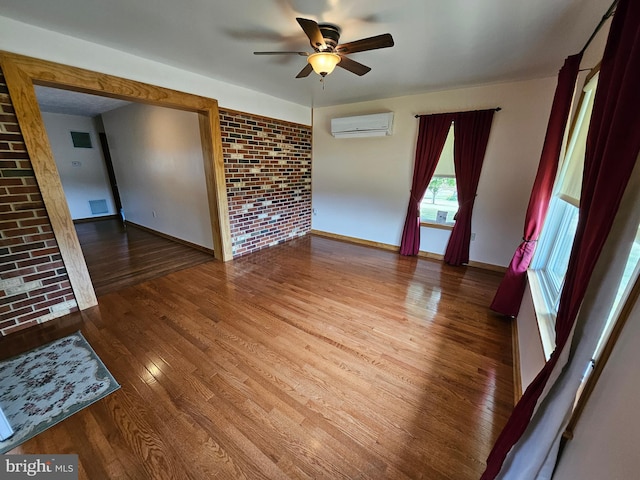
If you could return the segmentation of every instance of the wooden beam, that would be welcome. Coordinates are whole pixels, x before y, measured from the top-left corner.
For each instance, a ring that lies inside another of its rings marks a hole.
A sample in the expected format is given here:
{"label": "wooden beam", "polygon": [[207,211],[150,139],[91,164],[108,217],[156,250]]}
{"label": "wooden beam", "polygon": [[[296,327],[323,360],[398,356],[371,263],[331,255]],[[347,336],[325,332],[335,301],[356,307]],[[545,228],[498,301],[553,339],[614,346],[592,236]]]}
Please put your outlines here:
{"label": "wooden beam", "polygon": [[82,92],[198,113],[205,168],[205,177],[216,258],[223,261],[232,259],[232,254],[222,148],[217,100],[147,84],[140,82],[7,52],[0,51],[0,61],[24,138],[53,228],[80,309],[87,308],[97,303],[91,282],[71,218],[35,94],[34,84]]}
{"label": "wooden beam", "polygon": [[50,146],[31,79],[27,73],[20,69],[17,64],[0,55],[0,63],[25,143],[43,200],[79,309],[84,309],[97,305],[97,301],[87,267],[82,253]]}
{"label": "wooden beam", "polygon": [[108,97],[195,112],[206,111],[216,101],[209,98],[144,83],[107,74],[101,73],[7,52],[0,52],[0,57],[5,62],[9,62],[15,65],[31,79],[34,84]]}
{"label": "wooden beam", "polygon": [[214,254],[217,259],[227,261],[233,258],[232,250],[227,197],[219,115],[217,103],[214,101],[207,111],[199,113],[200,131],[206,182],[208,186],[207,191],[214,246]]}

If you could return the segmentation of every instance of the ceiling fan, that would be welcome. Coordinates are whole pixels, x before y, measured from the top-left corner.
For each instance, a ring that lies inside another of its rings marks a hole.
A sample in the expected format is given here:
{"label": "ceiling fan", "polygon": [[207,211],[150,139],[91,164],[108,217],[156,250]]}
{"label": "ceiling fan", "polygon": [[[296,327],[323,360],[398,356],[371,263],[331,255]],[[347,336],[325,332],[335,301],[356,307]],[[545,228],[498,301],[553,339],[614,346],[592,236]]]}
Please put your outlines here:
{"label": "ceiling fan", "polygon": [[319,24],[313,20],[301,18],[295,18],[309,39],[314,52],[277,51],[269,52],[254,52],[255,55],[298,55],[307,57],[307,64],[298,74],[296,78],[306,77],[313,71],[324,77],[332,72],[336,65],[360,76],[369,72],[371,68],[349,58],[345,55],[359,52],[395,46],[392,36],[388,33],[375,36],[339,45],[340,28],[333,24],[323,23]]}

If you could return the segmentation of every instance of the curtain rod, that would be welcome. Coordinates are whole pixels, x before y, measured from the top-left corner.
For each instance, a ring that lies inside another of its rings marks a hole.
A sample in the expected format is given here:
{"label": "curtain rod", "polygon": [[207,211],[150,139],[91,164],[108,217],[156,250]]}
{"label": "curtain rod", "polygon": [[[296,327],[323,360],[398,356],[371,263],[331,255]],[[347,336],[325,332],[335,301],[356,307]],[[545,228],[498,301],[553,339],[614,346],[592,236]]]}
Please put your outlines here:
{"label": "curtain rod", "polygon": [[[495,107],[497,108],[489,109],[484,109],[487,110],[493,110],[497,112],[498,112],[502,110],[501,107]],[[431,114],[427,114],[421,115],[417,114],[416,113],[415,118],[420,118],[421,116],[428,115],[433,115]]]}
{"label": "curtain rod", "polygon": [[586,50],[604,24],[610,17],[614,15],[615,11],[615,7],[617,6],[618,0],[614,0],[613,2],[598,24],[593,32],[582,49],[578,53],[583,54]]}

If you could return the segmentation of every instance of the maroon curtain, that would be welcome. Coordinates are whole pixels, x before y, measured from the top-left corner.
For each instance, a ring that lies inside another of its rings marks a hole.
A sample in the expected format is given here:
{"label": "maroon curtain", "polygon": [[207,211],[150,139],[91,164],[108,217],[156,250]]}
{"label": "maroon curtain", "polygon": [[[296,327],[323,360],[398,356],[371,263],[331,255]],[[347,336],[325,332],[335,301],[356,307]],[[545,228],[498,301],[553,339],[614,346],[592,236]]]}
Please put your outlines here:
{"label": "maroon curtain", "polygon": [[636,0],[620,0],[617,6],[601,65],[601,69],[587,141],[578,226],[561,296],[556,322],[556,348],[550,359],[530,385],[514,410],[487,460],[487,467],[480,480],[492,480],[497,476],[508,453],[524,432],[553,369],[568,339],[594,267],[607,237],[624,191],[640,151],[640,88],[640,3]]}
{"label": "maroon curtain", "polygon": [[445,252],[444,261],[452,265],[461,265],[469,262],[469,248],[471,236],[471,219],[476,193],[495,109],[457,113],[454,120],[454,163],[459,207],[456,217],[456,221]]}
{"label": "maroon curtain", "polygon": [[420,216],[419,207],[432,177],[444,146],[451,123],[454,118],[453,114],[421,115],[420,120],[411,192],[400,247],[400,255],[417,255],[419,251],[420,237]]}
{"label": "maroon curtain", "polygon": [[526,282],[526,271],[530,264],[535,248],[548,208],[556,175],[565,130],[570,110],[582,53],[566,58],[564,65],[560,71],[538,169],[525,218],[523,240],[515,252],[507,271],[496,293],[490,308],[499,313],[513,317],[517,316],[524,293]]}

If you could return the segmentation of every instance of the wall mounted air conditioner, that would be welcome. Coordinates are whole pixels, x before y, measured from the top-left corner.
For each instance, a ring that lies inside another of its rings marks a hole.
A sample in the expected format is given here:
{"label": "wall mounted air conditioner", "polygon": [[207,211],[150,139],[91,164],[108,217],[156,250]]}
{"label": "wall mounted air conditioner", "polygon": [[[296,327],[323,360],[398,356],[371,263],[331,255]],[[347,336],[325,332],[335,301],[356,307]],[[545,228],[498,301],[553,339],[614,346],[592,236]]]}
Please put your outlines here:
{"label": "wall mounted air conditioner", "polygon": [[393,118],[393,112],[387,112],[383,113],[339,118],[331,119],[331,133],[334,137],[339,138],[370,137],[381,136],[388,136],[392,134]]}

